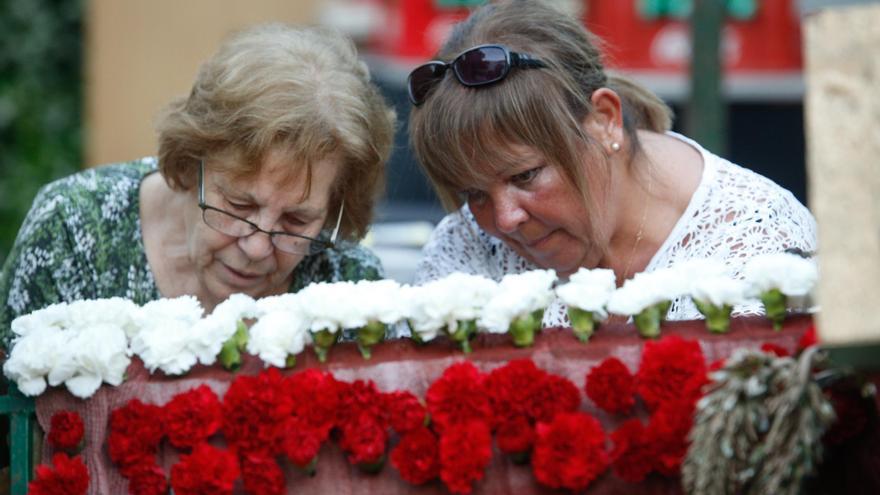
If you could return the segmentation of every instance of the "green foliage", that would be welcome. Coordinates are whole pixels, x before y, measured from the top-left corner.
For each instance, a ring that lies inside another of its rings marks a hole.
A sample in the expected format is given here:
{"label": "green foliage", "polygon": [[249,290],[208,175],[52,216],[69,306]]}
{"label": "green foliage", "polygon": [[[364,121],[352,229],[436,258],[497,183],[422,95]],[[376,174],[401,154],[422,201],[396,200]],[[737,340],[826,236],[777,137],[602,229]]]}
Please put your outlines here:
{"label": "green foliage", "polygon": [[39,187],[52,180],[76,171],[81,164],[82,67],[82,2],[78,0],[0,0],[0,263],[5,259],[20,225]]}

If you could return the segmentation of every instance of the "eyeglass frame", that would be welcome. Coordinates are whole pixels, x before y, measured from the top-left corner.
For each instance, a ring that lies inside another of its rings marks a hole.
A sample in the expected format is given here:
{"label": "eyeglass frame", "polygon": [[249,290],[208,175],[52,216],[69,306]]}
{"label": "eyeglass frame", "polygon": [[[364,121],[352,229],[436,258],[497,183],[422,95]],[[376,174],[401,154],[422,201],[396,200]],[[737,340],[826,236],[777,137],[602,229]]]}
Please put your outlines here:
{"label": "eyeglass frame", "polygon": [[[326,249],[335,247],[338,234],[344,209],[344,202],[340,203],[340,207],[336,223],[329,240],[323,240],[304,235],[281,231],[268,231],[261,228],[256,223],[227,211],[207,204],[205,200],[204,179],[204,161],[200,161],[199,165],[198,180],[198,206],[202,211],[202,220],[208,227],[227,236],[239,238],[246,238],[258,232],[268,235],[274,248],[289,254],[303,254],[309,256],[316,254]],[[229,234],[218,229],[207,222],[205,218],[206,210],[212,210],[245,223],[253,229],[249,234],[243,235],[238,235]],[[289,236],[310,241],[309,253],[295,253],[287,251],[279,247],[274,241],[275,237],[280,235]],[[318,246],[316,249],[311,246]]]}
{"label": "eyeglass frame", "polygon": [[[467,49],[459,53],[449,62],[438,60],[433,60],[420,65],[412,70],[407,77],[407,90],[409,99],[413,106],[420,106],[425,102],[428,96],[428,92],[444,78],[450,67],[458,82],[467,87],[475,87],[486,86],[498,83],[506,79],[513,67],[524,68],[548,68],[544,62],[525,53],[512,51],[502,44],[482,44]],[[505,56],[505,65],[502,74],[496,78],[486,82],[467,82],[463,80],[455,64],[461,57],[470,52],[484,48],[500,48]],[[443,67],[443,73],[435,79],[433,86],[426,91],[425,97],[420,100],[415,99],[412,83],[412,74],[426,66],[438,66]]]}

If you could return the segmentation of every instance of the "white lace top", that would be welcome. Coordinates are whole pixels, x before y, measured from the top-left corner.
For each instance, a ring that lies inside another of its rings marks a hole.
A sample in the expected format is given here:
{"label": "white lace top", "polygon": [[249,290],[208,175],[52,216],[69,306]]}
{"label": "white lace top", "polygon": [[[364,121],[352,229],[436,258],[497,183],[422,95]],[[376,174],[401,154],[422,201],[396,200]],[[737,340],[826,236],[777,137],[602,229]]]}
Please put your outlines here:
{"label": "white lace top", "polygon": [[[712,154],[690,139],[670,131],[669,135],[690,144],[700,152],[704,165],[702,178],[686,209],[663,244],[650,261],[645,271],[652,271],[691,259],[712,258],[724,261],[731,275],[740,278],[746,261],[757,254],[783,251],[791,247],[813,252],[816,247],[816,224],[810,212],[788,191],[766,178]],[[465,203],[461,209],[448,215],[439,223],[425,247],[416,274],[416,284],[443,277],[457,271],[481,275],[498,281],[506,273],[517,273],[537,268],[499,240],[482,231]],[[697,319],[702,317],[690,299],[684,298],[673,302],[666,318],[672,320]],[[544,326],[569,326],[566,308],[557,300],[545,311]],[[759,305],[734,308],[736,314],[751,314],[763,312]]]}

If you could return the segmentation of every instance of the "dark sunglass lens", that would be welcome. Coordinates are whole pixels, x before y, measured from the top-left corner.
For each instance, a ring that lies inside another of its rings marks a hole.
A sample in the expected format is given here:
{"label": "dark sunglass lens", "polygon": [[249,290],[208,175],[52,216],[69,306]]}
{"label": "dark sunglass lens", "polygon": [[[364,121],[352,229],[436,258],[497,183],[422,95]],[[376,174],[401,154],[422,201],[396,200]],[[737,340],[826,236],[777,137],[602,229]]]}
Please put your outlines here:
{"label": "dark sunglass lens", "polygon": [[446,68],[445,64],[437,63],[430,63],[421,66],[412,71],[409,76],[408,85],[409,95],[412,103],[417,105],[424,101],[428,93],[444,75]]}
{"label": "dark sunglass lens", "polygon": [[481,47],[465,52],[454,61],[454,69],[461,82],[466,85],[480,85],[495,82],[503,78],[508,68],[508,63],[505,51],[499,47]]}

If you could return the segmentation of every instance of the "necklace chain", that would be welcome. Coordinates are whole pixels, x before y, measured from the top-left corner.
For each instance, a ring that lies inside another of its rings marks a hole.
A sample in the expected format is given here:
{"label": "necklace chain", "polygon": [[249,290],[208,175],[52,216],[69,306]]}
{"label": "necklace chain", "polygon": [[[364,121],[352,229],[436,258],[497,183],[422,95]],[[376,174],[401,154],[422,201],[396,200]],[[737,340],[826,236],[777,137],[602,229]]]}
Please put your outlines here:
{"label": "necklace chain", "polygon": [[652,191],[653,182],[649,175],[647,194],[645,200],[641,218],[639,226],[633,246],[627,262],[626,268],[623,274],[622,281],[626,281],[628,279],[636,251],[643,237],[645,223],[647,217],[649,201]]}

